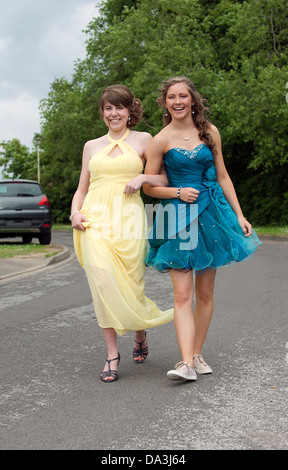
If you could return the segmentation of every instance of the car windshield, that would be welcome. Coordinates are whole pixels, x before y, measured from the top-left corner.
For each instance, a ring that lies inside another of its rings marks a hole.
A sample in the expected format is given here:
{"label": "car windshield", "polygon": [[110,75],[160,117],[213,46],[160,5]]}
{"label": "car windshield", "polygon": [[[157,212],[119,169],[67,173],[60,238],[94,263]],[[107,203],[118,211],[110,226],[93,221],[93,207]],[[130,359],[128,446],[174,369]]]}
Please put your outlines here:
{"label": "car windshield", "polygon": [[39,196],[43,193],[40,187],[37,183],[13,182],[3,182],[5,183],[0,183],[0,197],[28,197]]}

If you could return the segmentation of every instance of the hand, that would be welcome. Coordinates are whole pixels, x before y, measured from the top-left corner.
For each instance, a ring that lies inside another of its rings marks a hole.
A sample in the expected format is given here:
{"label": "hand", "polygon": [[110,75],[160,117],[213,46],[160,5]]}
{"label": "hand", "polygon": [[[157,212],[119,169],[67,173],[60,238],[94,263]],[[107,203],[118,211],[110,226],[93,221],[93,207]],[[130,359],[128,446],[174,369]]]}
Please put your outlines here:
{"label": "hand", "polygon": [[239,216],[238,218],[238,222],[240,226],[243,231],[244,235],[247,237],[251,235],[252,233],[252,225],[246,220],[244,216]]}
{"label": "hand", "polygon": [[124,189],[124,194],[133,194],[137,192],[141,187],[144,181],[144,177],[145,178],[143,174],[139,174],[141,175],[137,175],[137,176],[127,183]]}
{"label": "hand", "polygon": [[82,222],[87,222],[87,220],[85,216],[80,212],[78,212],[72,216],[71,224],[73,228],[78,230],[85,231],[85,227],[82,224]]}
{"label": "hand", "polygon": [[190,187],[185,187],[180,189],[180,194],[179,196],[181,201],[189,203],[192,203],[196,201],[200,192],[194,188]]}

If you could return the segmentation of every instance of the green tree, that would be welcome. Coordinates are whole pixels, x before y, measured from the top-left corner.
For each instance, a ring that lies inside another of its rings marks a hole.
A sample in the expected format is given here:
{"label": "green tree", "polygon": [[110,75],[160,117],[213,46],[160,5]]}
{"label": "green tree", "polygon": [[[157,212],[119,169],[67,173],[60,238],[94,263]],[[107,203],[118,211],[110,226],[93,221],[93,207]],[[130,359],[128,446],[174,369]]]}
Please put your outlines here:
{"label": "green tree", "polygon": [[288,195],[287,191],[288,157],[287,141],[288,107],[286,102],[288,25],[286,1],[282,0],[248,0],[244,1],[228,0],[183,0],[179,2],[172,0],[107,0],[102,2],[99,16],[91,21],[86,30],[87,38],[85,59],[76,63],[72,82],[60,78],[53,82],[48,98],[41,102],[42,124],[41,160],[44,166],[41,176],[49,189],[57,220],[67,220],[71,199],[77,185],[81,164],[82,149],[85,141],[101,135],[107,131],[99,115],[97,104],[102,88],[113,83],[125,83],[144,104],[146,120],[153,129],[141,124],[138,129],[149,130],[154,135],[162,126],[162,113],[156,103],[157,89],[163,80],[175,75],[186,75],[190,77],[201,94],[208,99],[211,112],[210,119],[221,131],[225,161],[235,185],[246,216],[254,223],[288,222]]}
{"label": "green tree", "polygon": [[227,165],[232,176],[245,211],[255,222],[261,224],[275,222],[288,223],[287,207],[288,191],[287,178],[288,170],[288,107],[285,101],[285,84],[287,80],[288,39],[288,18],[286,5],[283,0],[250,0],[237,7],[237,12],[226,33],[227,41],[232,45],[227,69],[219,71],[214,90],[212,101],[217,123],[221,129],[224,151],[227,158]]}
{"label": "green tree", "polygon": [[33,179],[37,180],[37,157],[35,152],[32,153],[31,154],[27,146],[21,144],[19,140],[15,138],[7,142],[5,141],[0,144],[1,149],[0,154],[0,166],[2,166],[2,173],[5,178],[10,178],[15,179],[19,178],[28,179]]}

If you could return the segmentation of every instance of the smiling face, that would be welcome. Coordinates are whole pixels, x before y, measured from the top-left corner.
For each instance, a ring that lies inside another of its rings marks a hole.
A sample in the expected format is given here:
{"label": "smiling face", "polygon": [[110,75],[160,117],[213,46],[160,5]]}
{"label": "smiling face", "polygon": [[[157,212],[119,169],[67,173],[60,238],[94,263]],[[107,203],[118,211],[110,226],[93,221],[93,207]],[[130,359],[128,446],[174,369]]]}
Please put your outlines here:
{"label": "smiling face", "polygon": [[103,110],[103,118],[105,123],[110,130],[117,132],[121,131],[122,129],[126,128],[129,115],[129,110],[120,104],[115,105],[107,101],[104,105]]}
{"label": "smiling face", "polygon": [[165,102],[165,106],[171,115],[172,119],[183,119],[188,117],[192,118],[191,108],[194,102],[187,86],[184,82],[180,82],[170,86],[167,91]]}

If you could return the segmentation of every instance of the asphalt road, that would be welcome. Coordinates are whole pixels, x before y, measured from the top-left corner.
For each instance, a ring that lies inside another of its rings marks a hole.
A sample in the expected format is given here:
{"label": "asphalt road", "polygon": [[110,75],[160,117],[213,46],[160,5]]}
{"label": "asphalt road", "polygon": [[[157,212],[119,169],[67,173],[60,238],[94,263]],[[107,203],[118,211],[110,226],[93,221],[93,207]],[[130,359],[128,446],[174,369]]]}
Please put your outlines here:
{"label": "asphalt road", "polygon": [[[197,382],[180,384],[166,380],[166,372],[180,359],[172,323],[149,331],[149,357],[143,365],[134,364],[132,358],[133,334],[129,333],[118,340],[121,357],[118,382],[104,385],[99,378],[106,357],[105,346],[101,330],[97,324],[85,275],[74,256],[59,264],[10,281],[0,286],[1,352],[1,449],[38,449],[123,451],[142,450],[172,450],[176,452],[192,450],[288,450],[288,326],[287,317],[288,241],[265,241],[252,260],[218,270],[216,278],[215,312],[204,350],[204,357],[213,369],[213,375],[198,377]],[[173,306],[173,296],[169,274],[160,274],[150,269],[146,272],[146,293],[162,308]],[[53,234],[53,242],[72,247],[71,233]]]}

